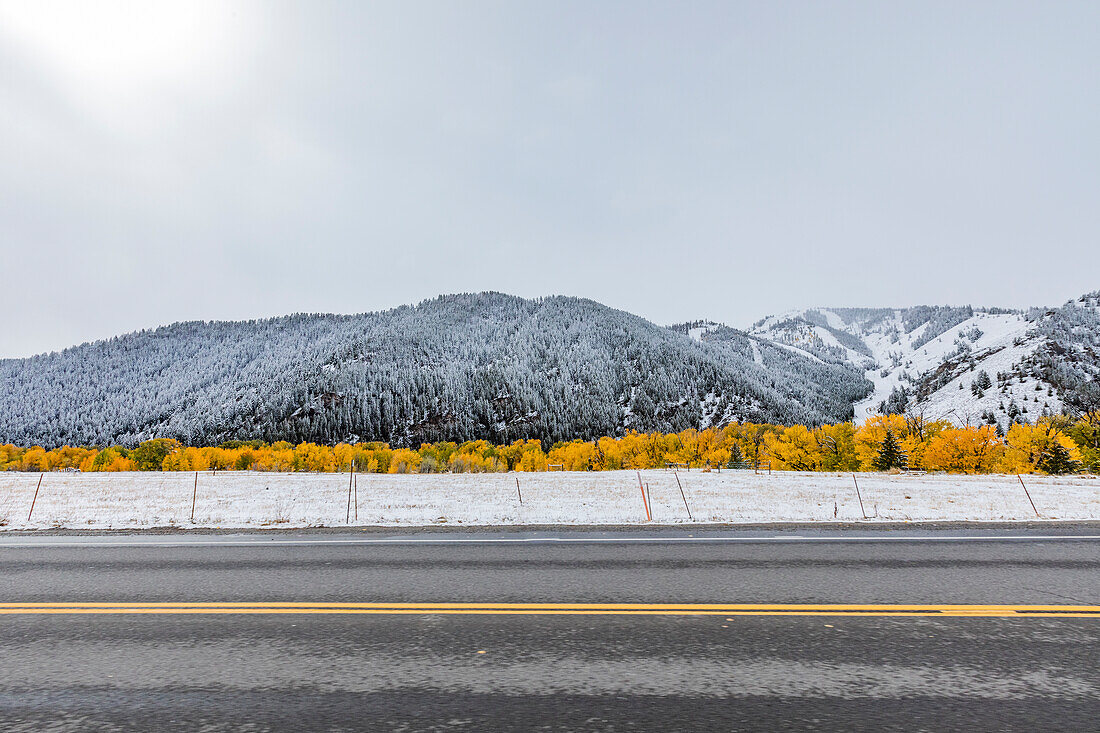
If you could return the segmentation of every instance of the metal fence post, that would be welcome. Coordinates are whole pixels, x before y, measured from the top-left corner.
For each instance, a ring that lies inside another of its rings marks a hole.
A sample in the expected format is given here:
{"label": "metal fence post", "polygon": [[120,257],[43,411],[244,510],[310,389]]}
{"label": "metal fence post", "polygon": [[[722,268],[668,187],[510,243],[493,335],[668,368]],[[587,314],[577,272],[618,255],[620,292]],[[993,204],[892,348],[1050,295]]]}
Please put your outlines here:
{"label": "metal fence post", "polygon": [[40,477],[38,482],[36,488],[30,509],[28,513],[28,522],[30,522],[33,511],[35,504],[43,479],[44,473],[40,473]]}

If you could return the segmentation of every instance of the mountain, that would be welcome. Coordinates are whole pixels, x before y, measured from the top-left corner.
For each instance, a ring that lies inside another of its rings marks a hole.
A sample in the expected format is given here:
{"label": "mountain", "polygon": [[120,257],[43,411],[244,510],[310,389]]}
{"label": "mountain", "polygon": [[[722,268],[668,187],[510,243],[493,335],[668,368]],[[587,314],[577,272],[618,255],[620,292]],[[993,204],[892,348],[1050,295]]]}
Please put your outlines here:
{"label": "mountain", "polygon": [[435,441],[542,439],[547,442],[651,430],[672,431],[743,421],[816,424],[887,412],[923,413],[927,418],[1000,425],[1065,412],[1100,410],[1100,290],[1055,308],[1022,310],[937,306],[890,309],[814,308],[764,318],[746,332],[707,320],[664,327],[586,299],[553,297],[530,300],[497,293],[450,295],[382,312],[353,315],[302,314],[256,321],[179,323],[24,359],[0,360],[0,443],[59,445],[133,444],[152,437],[173,437],[190,444],[215,444],[232,439],[308,441],[384,441],[399,446]]}
{"label": "mountain", "polygon": [[242,322],[185,322],[29,358],[0,360],[0,443],[56,445],[131,445],[152,437],[173,437],[190,444],[214,444],[230,439],[249,439],[330,442],[380,440],[403,446],[441,440],[489,439],[497,443],[533,437],[548,441],[616,435],[632,429],[672,431],[743,420],[811,424],[849,419],[854,404],[874,388],[858,369],[841,359],[829,359],[717,324],[703,338],[687,329],[666,328],[589,300],[556,296],[531,300],[495,293],[445,295],[414,306],[352,316],[309,314]]}
{"label": "mountain", "polygon": [[919,412],[932,419],[947,419],[959,424],[984,422],[1005,427],[1016,419],[1032,420],[1042,415],[1100,409],[1100,291],[1085,295],[1058,308],[1019,310],[988,308],[927,306],[899,309],[814,308],[764,318],[750,329],[751,334],[829,363],[849,365],[862,371],[875,387],[872,392],[854,405],[856,419],[884,412]]}

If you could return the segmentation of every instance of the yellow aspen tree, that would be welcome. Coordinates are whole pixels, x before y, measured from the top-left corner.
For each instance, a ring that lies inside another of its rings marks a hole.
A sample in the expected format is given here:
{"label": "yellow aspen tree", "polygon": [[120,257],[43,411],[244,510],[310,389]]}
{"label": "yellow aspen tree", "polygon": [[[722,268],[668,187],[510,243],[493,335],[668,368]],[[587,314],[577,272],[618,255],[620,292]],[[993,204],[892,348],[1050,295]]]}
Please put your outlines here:
{"label": "yellow aspen tree", "polygon": [[1040,464],[1054,443],[1058,443],[1066,452],[1071,460],[1081,462],[1082,458],[1077,444],[1046,421],[1036,425],[1014,424],[1010,427],[1005,439],[1006,448],[999,465],[1000,470],[1007,473],[1032,473],[1043,472]]}
{"label": "yellow aspen tree", "polygon": [[992,426],[948,428],[929,441],[924,454],[924,462],[930,470],[940,470],[958,473],[983,473],[992,472],[999,462],[1004,451],[1004,446]]}
{"label": "yellow aspen tree", "polygon": [[854,438],[856,454],[859,459],[861,469],[866,471],[874,470],[874,462],[889,432],[899,439],[903,438],[907,433],[905,417],[898,415],[882,415],[869,417],[856,431]]}

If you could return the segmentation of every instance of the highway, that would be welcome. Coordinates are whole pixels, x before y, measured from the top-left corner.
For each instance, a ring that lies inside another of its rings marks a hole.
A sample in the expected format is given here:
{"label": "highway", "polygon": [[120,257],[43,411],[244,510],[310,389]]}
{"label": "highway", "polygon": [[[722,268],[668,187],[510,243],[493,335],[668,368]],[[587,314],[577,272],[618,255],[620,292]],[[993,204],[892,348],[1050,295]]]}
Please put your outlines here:
{"label": "highway", "polygon": [[7,731],[421,731],[956,730],[1100,730],[1100,532],[1096,526],[1049,526],[1024,529],[711,531],[657,530],[506,532],[324,532],[185,535],[12,535],[0,537],[0,729]]}

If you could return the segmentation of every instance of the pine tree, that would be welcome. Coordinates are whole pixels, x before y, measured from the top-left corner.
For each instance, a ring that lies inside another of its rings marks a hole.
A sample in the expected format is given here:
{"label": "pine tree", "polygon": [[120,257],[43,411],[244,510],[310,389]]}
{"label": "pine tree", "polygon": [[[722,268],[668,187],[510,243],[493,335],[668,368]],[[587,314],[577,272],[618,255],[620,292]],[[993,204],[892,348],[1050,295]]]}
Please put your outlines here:
{"label": "pine tree", "polygon": [[728,468],[733,469],[744,469],[748,468],[748,464],[745,458],[741,447],[735,443],[730,452],[730,459],[728,464]]}
{"label": "pine tree", "polygon": [[905,414],[909,398],[908,391],[902,386],[895,386],[888,398],[880,403],[879,408],[879,412],[884,415],[891,414]]}
{"label": "pine tree", "polygon": [[1069,451],[1055,439],[1044,452],[1038,463],[1038,468],[1049,474],[1067,474],[1080,472],[1082,468],[1081,462],[1073,459]]}
{"label": "pine tree", "polygon": [[878,454],[874,460],[873,465],[876,470],[884,471],[894,468],[907,468],[907,455],[902,451],[899,443],[891,431],[887,431],[886,435]]}

